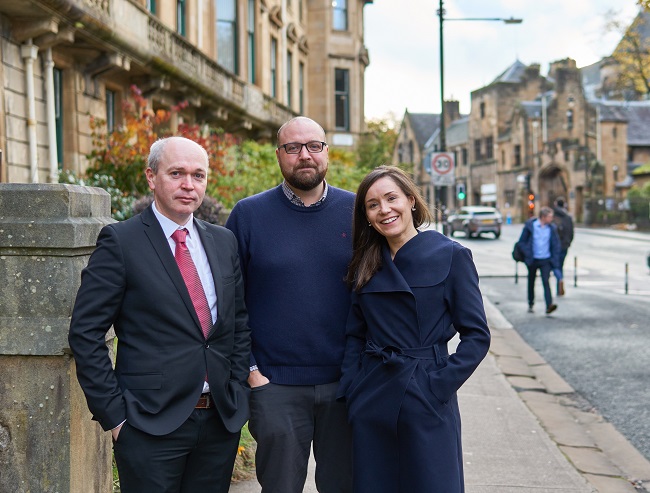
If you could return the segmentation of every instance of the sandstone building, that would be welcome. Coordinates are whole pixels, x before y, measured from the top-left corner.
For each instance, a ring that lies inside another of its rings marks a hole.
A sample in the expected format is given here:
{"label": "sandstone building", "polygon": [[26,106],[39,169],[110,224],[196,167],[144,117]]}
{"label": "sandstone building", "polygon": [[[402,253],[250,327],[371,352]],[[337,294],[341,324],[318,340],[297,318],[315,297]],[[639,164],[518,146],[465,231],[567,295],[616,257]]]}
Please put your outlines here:
{"label": "sandstone building", "polygon": [[121,101],[129,97],[132,84],[140,89],[153,109],[173,109],[183,102],[182,109],[174,110],[171,123],[205,123],[239,135],[271,141],[280,124],[293,116],[303,114],[320,122],[326,130],[328,143],[335,146],[353,146],[364,129],[364,71],[370,60],[363,39],[363,8],[370,0],[146,0],[24,0],[0,2],[0,182],[55,182],[60,168],[82,173],[86,165],[85,155],[91,150],[89,123],[91,114],[106,120],[109,127],[121,124]]}
{"label": "sandstone building", "polygon": [[[592,222],[597,215],[613,215],[625,205],[626,190],[634,183],[632,170],[650,160],[650,100],[629,100],[640,96],[627,90],[616,90],[617,71],[622,69],[611,56],[581,70],[570,57],[551,63],[547,75],[542,75],[538,64],[526,65],[517,60],[489,84],[471,92],[471,114],[463,116],[446,108],[446,114],[454,115],[446,123],[446,151],[455,154],[455,187],[432,187],[429,173],[432,154],[440,150],[439,115],[427,114],[429,125],[418,129],[419,134],[430,135],[423,146],[416,145],[423,140],[411,131],[413,115],[405,115],[394,154],[396,163],[413,163],[414,175],[430,205],[452,209],[465,205],[493,205],[515,220],[523,220],[561,196],[566,198],[571,212],[579,221]],[[638,33],[650,35],[650,14],[642,11],[632,27]],[[458,186],[467,193],[462,201],[457,194]],[[414,145],[418,153],[399,152]]]}

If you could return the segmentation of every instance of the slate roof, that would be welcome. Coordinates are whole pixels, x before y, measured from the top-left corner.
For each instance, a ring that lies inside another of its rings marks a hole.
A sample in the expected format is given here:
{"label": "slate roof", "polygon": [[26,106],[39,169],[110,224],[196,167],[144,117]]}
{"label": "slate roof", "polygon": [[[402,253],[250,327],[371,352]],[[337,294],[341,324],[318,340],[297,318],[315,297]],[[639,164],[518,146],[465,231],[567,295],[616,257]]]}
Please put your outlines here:
{"label": "slate roof", "polygon": [[605,121],[624,122],[628,121],[628,117],[627,112],[624,107],[624,102],[617,102],[614,104],[598,104],[600,109],[599,118],[600,121]]}
{"label": "slate roof", "polygon": [[600,88],[601,82],[601,78],[600,71],[603,60],[601,60],[590,65],[580,68],[579,70],[586,99],[593,99],[595,96],[596,90]]}
{"label": "slate roof", "polygon": [[[469,142],[469,115],[461,115],[460,118],[452,122],[446,130],[445,139],[447,148]],[[425,150],[430,151],[435,147],[440,145],[440,129],[438,126],[433,134],[428,139],[424,147]]]}
{"label": "slate roof", "polygon": [[600,107],[600,121],[616,121],[623,122],[627,121],[627,146],[650,146],[650,101],[597,101],[599,102],[592,102]]}
{"label": "slate roof", "polygon": [[633,146],[650,146],[650,101],[640,101],[638,102],[629,102],[625,105],[628,123],[627,134],[627,144]]}
{"label": "slate roof", "polygon": [[440,125],[440,114],[420,113],[408,113],[409,120],[417,141],[418,147],[422,148],[433,133]]}
{"label": "slate roof", "polygon": [[491,84],[502,82],[509,83],[516,83],[521,82],[522,79],[527,67],[525,64],[518,60],[517,60],[503,72],[497,76]]}
{"label": "slate roof", "polygon": [[446,142],[448,147],[462,144],[469,142],[469,115],[465,115],[450,124],[446,131]]}

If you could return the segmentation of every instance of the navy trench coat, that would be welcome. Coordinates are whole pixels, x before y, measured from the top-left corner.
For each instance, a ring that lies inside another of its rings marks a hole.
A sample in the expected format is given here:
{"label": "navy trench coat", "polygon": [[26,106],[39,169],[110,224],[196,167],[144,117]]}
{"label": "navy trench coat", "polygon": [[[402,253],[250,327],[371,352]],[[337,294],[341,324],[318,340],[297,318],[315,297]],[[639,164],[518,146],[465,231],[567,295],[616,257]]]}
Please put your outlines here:
{"label": "navy trench coat", "polygon": [[[383,250],[382,267],[361,290],[352,294],[352,304],[347,324],[347,342],[338,397],[345,398],[353,431],[354,493],[462,493],[464,489],[460,417],[456,393],[477,367],[489,350],[490,336],[478,283],[478,276],[469,250],[435,231],[421,232],[404,245],[392,260],[387,244]],[[447,343],[456,333],[460,333],[460,342],[454,354],[448,356]]]}

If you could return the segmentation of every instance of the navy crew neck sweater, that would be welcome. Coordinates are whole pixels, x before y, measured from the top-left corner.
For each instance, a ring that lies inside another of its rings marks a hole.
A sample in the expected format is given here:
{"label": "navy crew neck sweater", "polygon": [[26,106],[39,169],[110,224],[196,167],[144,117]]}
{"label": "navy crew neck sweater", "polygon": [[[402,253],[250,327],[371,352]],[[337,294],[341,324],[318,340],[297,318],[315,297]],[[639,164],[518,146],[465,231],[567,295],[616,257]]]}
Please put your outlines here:
{"label": "navy crew neck sweater", "polygon": [[226,225],[238,239],[241,266],[246,290],[246,302],[252,334],[252,351],[251,364],[256,364],[263,375],[267,376],[273,383],[289,385],[316,385],[338,381],[345,344],[345,328],[350,302],[350,294],[344,280],[352,252],[351,232],[354,194],[331,186],[323,203],[312,207],[303,207],[292,204],[285,196],[281,186],[239,201],[233,209]]}

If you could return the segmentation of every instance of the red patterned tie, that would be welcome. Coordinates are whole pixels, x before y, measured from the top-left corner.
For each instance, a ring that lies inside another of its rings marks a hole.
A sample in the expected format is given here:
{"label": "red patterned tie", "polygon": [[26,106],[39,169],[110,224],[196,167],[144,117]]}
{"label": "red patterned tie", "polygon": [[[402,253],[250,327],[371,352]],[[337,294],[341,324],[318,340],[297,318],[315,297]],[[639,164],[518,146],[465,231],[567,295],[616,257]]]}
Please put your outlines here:
{"label": "red patterned tie", "polygon": [[212,318],[207,298],[195,265],[186,244],[187,229],[177,229],[171,236],[176,243],[175,254],[175,258],[190,295],[191,299],[200,322],[203,334],[206,339],[212,326]]}

